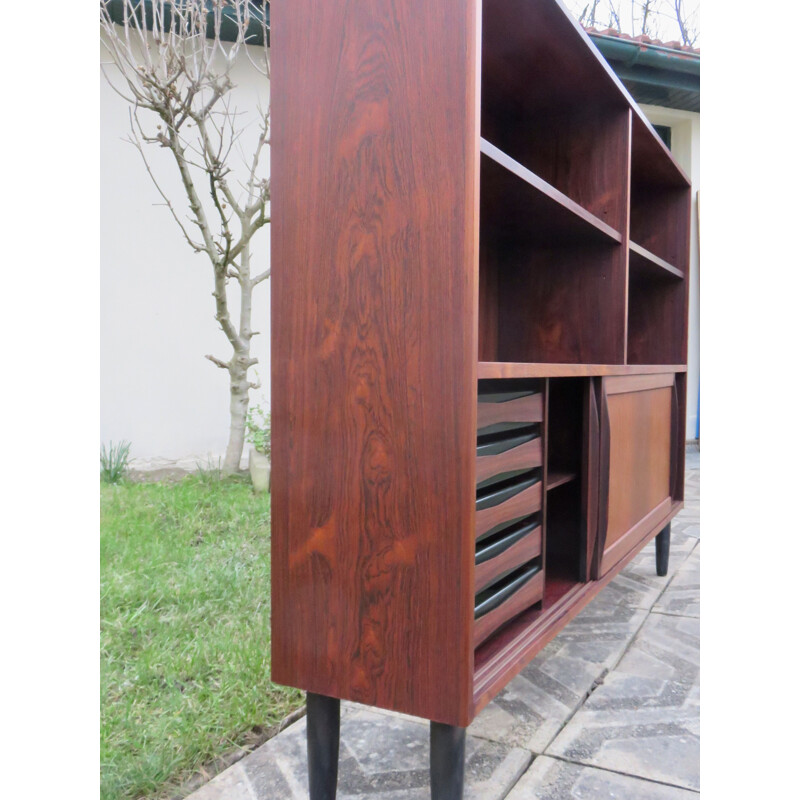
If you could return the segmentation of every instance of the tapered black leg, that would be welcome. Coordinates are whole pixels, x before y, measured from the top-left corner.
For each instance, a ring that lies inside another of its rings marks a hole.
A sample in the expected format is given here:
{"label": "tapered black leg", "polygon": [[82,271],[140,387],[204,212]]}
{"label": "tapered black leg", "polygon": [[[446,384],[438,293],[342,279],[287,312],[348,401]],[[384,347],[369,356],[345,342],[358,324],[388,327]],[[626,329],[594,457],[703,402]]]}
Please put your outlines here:
{"label": "tapered black leg", "polygon": [[463,800],[466,729],[435,722],[430,722],[430,760],[431,800]]}
{"label": "tapered black leg", "polygon": [[669,522],[663,530],[655,537],[656,557],[656,570],[658,576],[666,576],[668,571],[670,546],[671,524]]}
{"label": "tapered black leg", "polygon": [[337,787],[340,728],[340,700],[307,692],[307,745],[310,800],[335,800]]}

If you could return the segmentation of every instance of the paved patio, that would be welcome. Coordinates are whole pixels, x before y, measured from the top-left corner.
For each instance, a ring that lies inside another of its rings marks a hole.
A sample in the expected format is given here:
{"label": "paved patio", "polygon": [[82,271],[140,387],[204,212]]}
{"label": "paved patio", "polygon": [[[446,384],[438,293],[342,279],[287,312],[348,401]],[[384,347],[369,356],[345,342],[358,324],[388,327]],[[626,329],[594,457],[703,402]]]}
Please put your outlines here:
{"label": "paved patio", "polygon": [[[669,575],[657,578],[653,542],[495,698],[467,730],[467,800],[565,800],[572,797],[593,800],[672,800],[696,797],[699,785],[699,451],[691,446],[687,451],[686,507],[673,522]],[[428,722],[345,702],[342,713],[338,800],[428,800]],[[307,800],[305,719],[301,719],[194,793],[189,800]]]}

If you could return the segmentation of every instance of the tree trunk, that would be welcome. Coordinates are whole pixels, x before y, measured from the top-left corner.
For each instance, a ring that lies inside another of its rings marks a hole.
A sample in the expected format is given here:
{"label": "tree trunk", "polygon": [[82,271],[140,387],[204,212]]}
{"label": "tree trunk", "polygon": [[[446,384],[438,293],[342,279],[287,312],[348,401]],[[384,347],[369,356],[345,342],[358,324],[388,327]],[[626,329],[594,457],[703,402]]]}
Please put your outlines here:
{"label": "tree trunk", "polygon": [[247,375],[247,368],[241,367],[240,360],[249,361],[248,354],[238,354],[231,360],[230,375],[230,423],[229,436],[223,468],[225,474],[230,474],[239,470],[242,456],[245,437],[246,421],[249,403],[249,383]]}

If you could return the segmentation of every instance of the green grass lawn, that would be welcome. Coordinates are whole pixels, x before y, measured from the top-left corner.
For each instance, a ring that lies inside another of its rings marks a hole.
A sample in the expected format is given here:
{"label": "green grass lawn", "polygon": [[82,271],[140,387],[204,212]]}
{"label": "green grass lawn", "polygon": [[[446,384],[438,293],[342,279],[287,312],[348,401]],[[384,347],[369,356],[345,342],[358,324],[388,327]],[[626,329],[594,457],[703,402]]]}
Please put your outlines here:
{"label": "green grass lawn", "polygon": [[103,800],[167,796],[196,769],[251,737],[254,727],[272,725],[304,702],[301,694],[269,682],[269,495],[255,495],[245,479],[212,480],[193,475],[176,484],[123,484],[101,486],[101,796]]}

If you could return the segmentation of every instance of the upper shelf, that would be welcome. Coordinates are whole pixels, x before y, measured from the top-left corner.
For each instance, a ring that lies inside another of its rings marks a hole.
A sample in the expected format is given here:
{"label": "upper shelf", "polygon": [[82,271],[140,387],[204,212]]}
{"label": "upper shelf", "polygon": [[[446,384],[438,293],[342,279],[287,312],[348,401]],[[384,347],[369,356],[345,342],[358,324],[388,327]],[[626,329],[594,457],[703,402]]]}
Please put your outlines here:
{"label": "upper shelf", "polygon": [[496,234],[512,234],[527,241],[545,241],[552,243],[562,240],[573,242],[622,243],[621,234],[485,139],[480,139],[480,150],[487,160],[482,160],[481,187],[482,219],[490,224]]}
{"label": "upper shelf", "polygon": [[632,130],[631,179],[634,184],[647,184],[683,188],[690,185],[690,181],[683,170],[677,163],[669,150],[647,120],[641,117],[634,116]]}
{"label": "upper shelf", "polygon": [[655,277],[668,277],[684,279],[684,272],[658,256],[631,240],[629,241],[630,257],[630,265],[631,269],[647,275]]}
{"label": "upper shelf", "polygon": [[510,124],[524,120],[540,121],[542,110],[563,108],[565,97],[578,106],[633,110],[634,174],[640,171],[635,167],[640,163],[654,182],[687,187],[690,181],[621,81],[577,21],[561,2],[543,3],[526,0],[483,0],[482,31],[482,105],[484,113]]}

